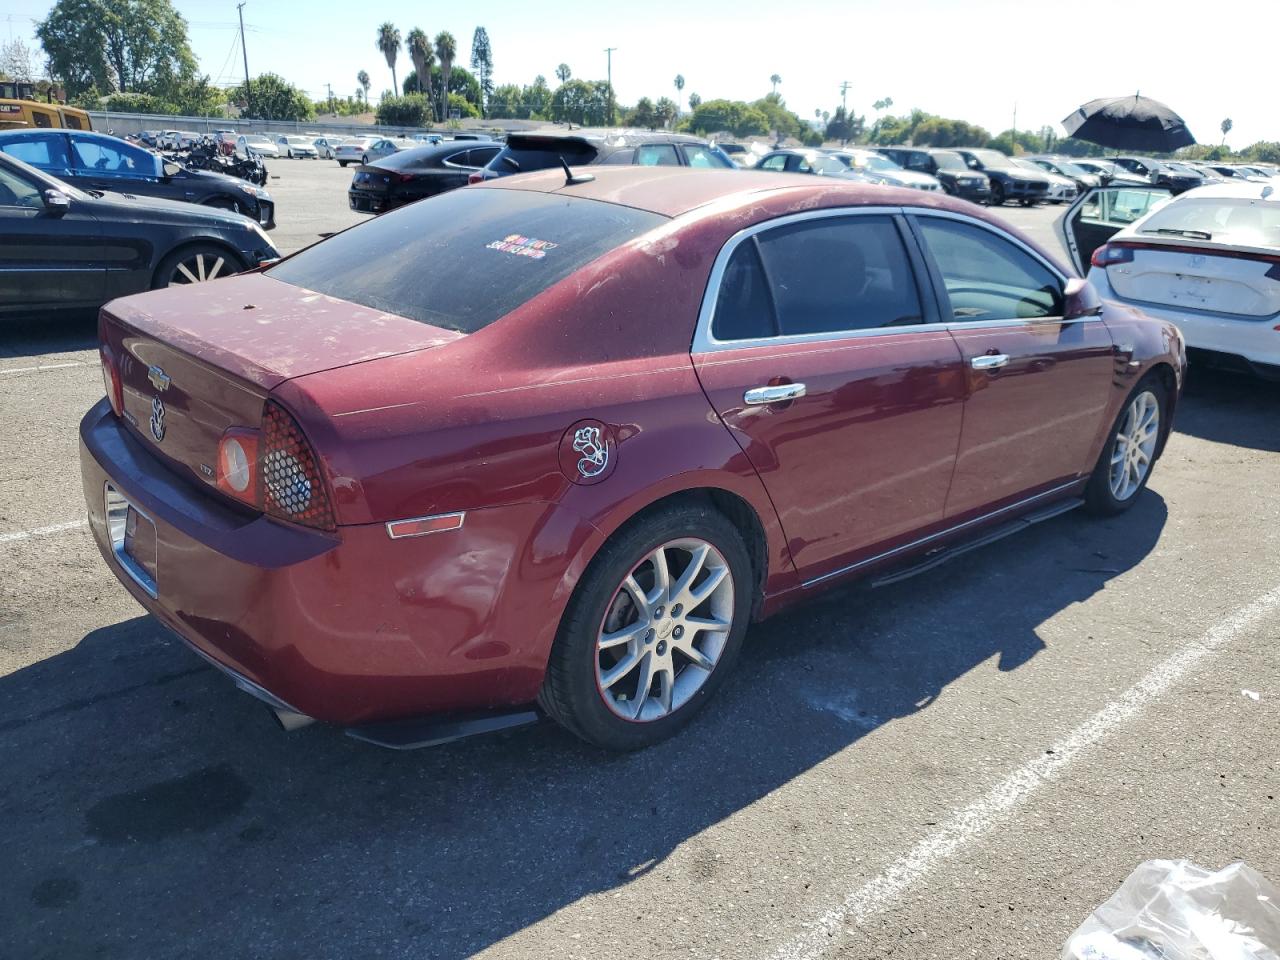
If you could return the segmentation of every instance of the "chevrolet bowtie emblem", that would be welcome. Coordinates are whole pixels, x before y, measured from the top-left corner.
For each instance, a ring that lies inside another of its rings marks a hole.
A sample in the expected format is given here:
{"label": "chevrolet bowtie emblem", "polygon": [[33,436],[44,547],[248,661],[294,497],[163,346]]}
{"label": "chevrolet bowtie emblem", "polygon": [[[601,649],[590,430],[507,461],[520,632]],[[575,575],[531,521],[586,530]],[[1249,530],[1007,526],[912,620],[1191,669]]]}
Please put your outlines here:
{"label": "chevrolet bowtie emblem", "polygon": [[163,392],[171,385],[171,378],[159,367],[153,365],[149,367],[148,376],[149,381],[158,392]]}

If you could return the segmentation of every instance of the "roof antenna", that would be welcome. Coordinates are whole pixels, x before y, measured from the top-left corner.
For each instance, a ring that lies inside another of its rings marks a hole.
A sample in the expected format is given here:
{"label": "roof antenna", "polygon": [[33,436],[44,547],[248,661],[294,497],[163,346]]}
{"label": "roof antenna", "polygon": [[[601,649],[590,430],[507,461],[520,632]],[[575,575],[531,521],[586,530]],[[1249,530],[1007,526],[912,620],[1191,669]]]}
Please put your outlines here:
{"label": "roof antenna", "polygon": [[560,155],[559,159],[565,173],[566,179],[565,184],[566,186],[579,184],[594,181],[595,177],[591,174],[574,174],[564,157]]}

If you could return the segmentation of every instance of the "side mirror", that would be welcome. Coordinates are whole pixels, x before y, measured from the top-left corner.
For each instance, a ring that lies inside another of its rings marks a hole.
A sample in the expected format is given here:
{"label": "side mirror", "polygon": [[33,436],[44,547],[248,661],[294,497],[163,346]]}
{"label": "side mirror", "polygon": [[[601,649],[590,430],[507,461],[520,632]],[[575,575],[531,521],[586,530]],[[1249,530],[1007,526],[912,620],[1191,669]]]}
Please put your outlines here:
{"label": "side mirror", "polygon": [[1100,315],[1102,311],[1102,303],[1095,290],[1086,280],[1079,278],[1072,278],[1067,281],[1064,290],[1064,320],[1071,320]]}
{"label": "side mirror", "polygon": [[71,206],[71,198],[61,190],[49,189],[44,192],[43,197],[46,209],[51,216],[60,217],[69,211]]}
{"label": "side mirror", "polygon": [[174,161],[165,161],[162,166],[164,177],[171,177],[176,176],[182,172],[182,166]]}

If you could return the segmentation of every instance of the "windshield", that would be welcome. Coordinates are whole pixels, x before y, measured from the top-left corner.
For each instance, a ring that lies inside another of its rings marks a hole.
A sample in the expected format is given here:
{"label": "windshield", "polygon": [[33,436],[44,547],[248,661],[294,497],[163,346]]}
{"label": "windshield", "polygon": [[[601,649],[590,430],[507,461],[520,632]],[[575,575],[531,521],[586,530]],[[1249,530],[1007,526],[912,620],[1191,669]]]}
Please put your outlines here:
{"label": "windshield", "polygon": [[985,168],[990,168],[994,169],[1009,168],[1013,166],[1009,158],[995,150],[983,149],[974,149],[966,152],[976,160]]}
{"label": "windshield", "polygon": [[246,135],[245,139],[247,143],[262,144],[270,144],[271,142],[266,136],[260,135]]}
{"label": "windshield", "polygon": [[1198,198],[1188,195],[1160,208],[1141,224],[1137,232],[1174,235],[1238,246],[1280,248],[1280,204],[1267,200],[1233,200],[1210,198]]}
{"label": "windshield", "polygon": [[286,138],[290,144],[305,145],[311,145],[313,141],[307,138],[300,136],[291,136]]}
{"label": "windshield", "polygon": [[903,172],[902,168],[891,160],[879,154],[872,153],[866,154],[849,153],[836,155],[842,160],[846,160],[849,166],[859,169],[868,169],[874,171],[880,171],[888,173]]}
{"label": "windshield", "polygon": [[482,329],[599,256],[667,221],[665,217],[650,212],[587,199],[507,189],[462,189],[398,209],[308,248],[268,271],[268,275],[290,284],[439,327],[469,333]]}
{"label": "windshield", "polygon": [[833,157],[824,155],[815,155],[806,159],[813,172],[825,175],[844,173],[846,167],[841,161]]}
{"label": "windshield", "polygon": [[562,138],[535,138],[523,137],[514,139],[485,167],[489,173],[502,176],[548,169],[559,166],[562,158],[572,166],[589,164],[596,159],[598,152],[594,146],[581,140]]}

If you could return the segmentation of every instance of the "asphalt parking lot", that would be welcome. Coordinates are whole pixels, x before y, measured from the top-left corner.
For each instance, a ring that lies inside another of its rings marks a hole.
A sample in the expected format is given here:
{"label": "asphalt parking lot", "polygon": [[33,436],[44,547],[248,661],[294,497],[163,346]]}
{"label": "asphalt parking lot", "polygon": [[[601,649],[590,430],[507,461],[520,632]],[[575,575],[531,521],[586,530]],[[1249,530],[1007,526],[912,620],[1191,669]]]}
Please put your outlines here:
{"label": "asphalt parking lot", "polygon": [[[0,957],[541,958],[1045,958],[1143,859],[1183,856],[1213,867],[1241,858],[1280,883],[1280,684],[1275,647],[1280,635],[1280,386],[1194,369],[1165,455],[1135,509],[1109,521],[1069,513],[918,578],[877,590],[843,588],[752,629],[736,677],[686,733],[639,755],[605,756],[548,724],[417,753],[388,753],[319,726],[284,735],[263,709],[147,619],[103,565],[83,523],[75,425],[102,393],[92,318],[15,324],[0,333],[0,730]],[[278,245],[288,252],[363,218],[346,210],[348,172],[330,161],[274,161]],[[1002,215],[1047,243],[1058,208],[1008,209]]]}

